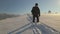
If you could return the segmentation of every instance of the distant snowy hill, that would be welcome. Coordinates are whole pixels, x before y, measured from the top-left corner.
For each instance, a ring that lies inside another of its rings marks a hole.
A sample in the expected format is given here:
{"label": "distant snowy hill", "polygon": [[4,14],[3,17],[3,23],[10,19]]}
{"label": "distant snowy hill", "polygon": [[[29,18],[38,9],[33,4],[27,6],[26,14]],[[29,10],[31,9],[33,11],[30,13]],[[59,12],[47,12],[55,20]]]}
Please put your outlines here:
{"label": "distant snowy hill", "polygon": [[0,34],[60,34],[60,16],[52,15],[41,15],[40,20],[40,22],[38,23],[33,23],[32,20],[32,15],[28,14],[26,15],[22,15],[17,17],[4,19],[5,20],[0,20]]}
{"label": "distant snowy hill", "polygon": [[0,20],[8,18],[19,16],[19,15],[7,14],[3,13],[5,14],[0,14]]}

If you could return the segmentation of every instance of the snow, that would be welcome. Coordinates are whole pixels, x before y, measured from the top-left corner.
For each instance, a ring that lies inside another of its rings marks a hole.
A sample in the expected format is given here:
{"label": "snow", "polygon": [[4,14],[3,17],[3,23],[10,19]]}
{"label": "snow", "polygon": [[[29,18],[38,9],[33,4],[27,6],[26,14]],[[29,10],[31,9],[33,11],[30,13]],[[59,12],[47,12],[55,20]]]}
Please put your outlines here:
{"label": "snow", "polygon": [[0,20],[0,34],[60,34],[60,15],[41,15],[40,20],[40,22],[38,23],[35,22],[34,24],[32,21],[32,15],[26,14],[28,15],[23,15],[18,17],[3,19],[5,20]]}

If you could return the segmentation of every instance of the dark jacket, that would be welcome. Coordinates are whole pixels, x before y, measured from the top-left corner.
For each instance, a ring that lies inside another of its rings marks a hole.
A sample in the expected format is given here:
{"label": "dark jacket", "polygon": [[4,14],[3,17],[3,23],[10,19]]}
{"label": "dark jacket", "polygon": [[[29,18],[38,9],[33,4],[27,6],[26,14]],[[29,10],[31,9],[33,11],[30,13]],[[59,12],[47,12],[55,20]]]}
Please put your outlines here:
{"label": "dark jacket", "polygon": [[40,9],[37,7],[33,7],[31,11],[33,16],[40,16]]}

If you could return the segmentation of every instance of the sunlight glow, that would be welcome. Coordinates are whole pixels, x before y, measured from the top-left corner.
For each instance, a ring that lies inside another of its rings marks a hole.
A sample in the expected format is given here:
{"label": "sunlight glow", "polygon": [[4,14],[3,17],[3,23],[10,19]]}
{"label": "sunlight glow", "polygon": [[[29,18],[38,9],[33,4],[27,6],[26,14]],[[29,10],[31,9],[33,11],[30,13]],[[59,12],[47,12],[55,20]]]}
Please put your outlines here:
{"label": "sunlight glow", "polygon": [[57,4],[60,6],[60,0],[58,0]]}

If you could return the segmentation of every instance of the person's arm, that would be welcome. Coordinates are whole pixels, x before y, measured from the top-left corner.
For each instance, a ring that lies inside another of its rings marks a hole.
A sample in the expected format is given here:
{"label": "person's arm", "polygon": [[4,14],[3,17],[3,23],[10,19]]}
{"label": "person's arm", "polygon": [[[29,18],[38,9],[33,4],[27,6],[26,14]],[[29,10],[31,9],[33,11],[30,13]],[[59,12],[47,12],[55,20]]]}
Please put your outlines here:
{"label": "person's arm", "polygon": [[31,11],[31,12],[33,16],[33,7]]}
{"label": "person's arm", "polygon": [[40,9],[38,7],[38,11],[40,17]]}

